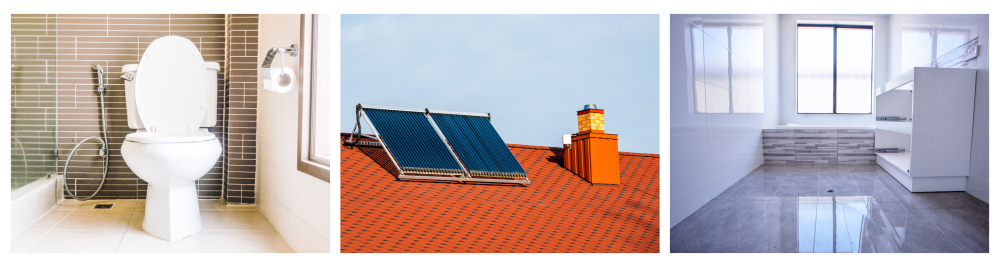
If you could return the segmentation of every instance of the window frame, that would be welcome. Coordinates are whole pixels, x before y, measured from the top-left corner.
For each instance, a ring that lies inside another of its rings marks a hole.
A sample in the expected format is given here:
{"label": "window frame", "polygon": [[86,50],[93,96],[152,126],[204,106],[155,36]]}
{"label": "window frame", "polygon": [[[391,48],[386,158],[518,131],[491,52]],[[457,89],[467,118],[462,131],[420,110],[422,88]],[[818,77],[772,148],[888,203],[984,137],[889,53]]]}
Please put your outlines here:
{"label": "window frame", "polygon": [[329,183],[330,179],[330,160],[315,156],[314,142],[315,138],[314,129],[316,124],[315,105],[314,93],[317,88],[317,71],[316,67],[318,63],[317,53],[318,41],[318,14],[303,14],[300,18],[300,45],[299,68],[301,73],[298,80],[300,85],[299,93],[298,124],[297,170]]}
{"label": "window frame", "polygon": [[[874,111],[874,62],[874,46],[875,42],[874,35],[874,25],[842,24],[799,23],[796,23],[796,111],[797,114],[835,114],[858,115],[871,115]],[[798,61],[798,29],[802,27],[829,27],[833,29],[833,53],[834,57],[833,64],[833,108],[830,113],[802,113],[798,108],[799,106],[798,101],[799,87],[798,72],[799,68]],[[868,113],[837,113],[837,54],[837,28],[853,28],[868,29],[872,30],[872,56],[871,60],[872,64],[871,73],[872,81],[869,86],[869,103],[870,109]]]}

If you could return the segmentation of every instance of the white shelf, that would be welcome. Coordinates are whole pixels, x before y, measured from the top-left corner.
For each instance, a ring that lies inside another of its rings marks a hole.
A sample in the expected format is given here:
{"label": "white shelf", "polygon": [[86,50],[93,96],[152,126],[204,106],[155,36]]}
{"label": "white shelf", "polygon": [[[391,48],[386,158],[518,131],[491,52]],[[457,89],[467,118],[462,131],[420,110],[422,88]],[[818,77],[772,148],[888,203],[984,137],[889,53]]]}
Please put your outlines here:
{"label": "white shelf", "polygon": [[909,175],[910,165],[910,152],[908,151],[897,153],[876,153],[877,156],[881,158],[907,175]]}
{"label": "white shelf", "polygon": [[[881,94],[876,97],[875,116],[878,117],[888,116],[893,117],[902,117],[907,119],[904,121],[881,121],[876,119],[877,122],[883,122],[887,124],[892,123],[908,123],[913,117],[912,105],[913,99],[912,90],[901,90],[898,88]],[[908,84],[912,88],[912,82]]]}
{"label": "white shelf", "polygon": [[971,144],[973,108],[976,86],[976,69],[928,68],[918,67],[904,73],[888,82],[877,90],[875,110],[876,117],[905,117],[908,121],[876,121],[875,139],[874,148],[901,148],[907,151],[899,153],[876,153],[876,162],[911,192],[961,191],[965,189],[965,179],[968,175]]}

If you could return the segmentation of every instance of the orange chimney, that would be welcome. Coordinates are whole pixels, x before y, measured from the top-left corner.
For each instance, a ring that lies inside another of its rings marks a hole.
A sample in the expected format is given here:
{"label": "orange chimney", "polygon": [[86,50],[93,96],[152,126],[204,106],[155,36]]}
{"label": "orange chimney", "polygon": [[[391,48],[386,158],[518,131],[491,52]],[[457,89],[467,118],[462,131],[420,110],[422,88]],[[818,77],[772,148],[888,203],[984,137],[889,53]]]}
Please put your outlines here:
{"label": "orange chimney", "polygon": [[595,104],[587,104],[583,110],[577,112],[579,132],[571,136],[567,135],[563,136],[564,152],[564,166],[574,173],[595,184],[620,184],[617,135],[604,133],[604,110],[597,109]]}

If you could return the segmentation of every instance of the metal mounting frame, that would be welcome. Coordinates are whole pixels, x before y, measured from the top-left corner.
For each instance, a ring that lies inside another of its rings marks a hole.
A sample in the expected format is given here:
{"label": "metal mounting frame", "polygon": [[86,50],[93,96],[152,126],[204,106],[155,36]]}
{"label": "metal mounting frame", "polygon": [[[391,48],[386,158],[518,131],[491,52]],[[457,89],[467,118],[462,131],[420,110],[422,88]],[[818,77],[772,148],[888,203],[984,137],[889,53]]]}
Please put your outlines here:
{"label": "metal mounting frame", "polygon": [[[359,116],[364,117],[366,122],[372,130],[375,137],[378,141],[381,146],[389,157],[393,164],[397,168],[397,172],[402,176],[403,172],[400,166],[392,154],[388,149],[387,146],[381,137],[381,136],[375,128],[365,113],[363,107],[358,111],[362,114]],[[361,135],[360,128],[359,126],[358,130],[358,134]]]}

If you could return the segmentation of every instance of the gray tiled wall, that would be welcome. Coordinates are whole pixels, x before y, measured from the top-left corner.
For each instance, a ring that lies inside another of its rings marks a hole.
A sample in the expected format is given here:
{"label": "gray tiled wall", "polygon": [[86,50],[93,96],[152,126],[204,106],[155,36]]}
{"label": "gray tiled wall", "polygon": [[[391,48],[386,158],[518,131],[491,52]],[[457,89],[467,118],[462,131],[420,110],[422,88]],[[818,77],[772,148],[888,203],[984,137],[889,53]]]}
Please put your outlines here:
{"label": "gray tiled wall", "polygon": [[[105,83],[108,91],[104,98],[107,112],[107,128],[110,151],[110,162],[107,179],[95,199],[126,199],[145,198],[147,183],[136,176],[122,159],[120,149],[126,135],[136,130],[128,128],[125,107],[124,81],[119,78],[124,64],[139,64],[139,58],[153,41],[163,36],[174,35],[188,38],[199,48],[205,61],[223,64],[226,60],[224,49],[225,41],[225,20],[222,14],[61,14],[57,15],[58,91],[58,133],[59,165],[64,163],[73,147],[84,138],[101,135],[99,97],[96,92],[97,76],[90,66],[100,64],[105,70]],[[73,157],[67,176],[69,190],[85,196],[91,194],[99,186],[103,170],[103,161],[97,154],[99,143],[92,140],[84,144]],[[203,177],[197,181],[198,196],[203,199],[219,198],[222,193],[222,159]],[[222,122],[207,129],[222,138]],[[222,106],[219,100],[218,119],[222,119]]]}
{"label": "gray tiled wall", "polygon": [[762,133],[763,140],[764,158],[765,163],[812,164],[846,164],[875,163],[874,144],[874,130],[824,129],[764,129]]}
{"label": "gray tiled wall", "polygon": [[226,52],[227,56],[225,77],[226,83],[224,101],[225,107],[224,132],[226,139],[224,143],[224,178],[223,199],[229,204],[251,204],[255,202],[256,173],[256,142],[257,84],[258,14],[228,14],[226,18],[227,31],[226,36]]}

